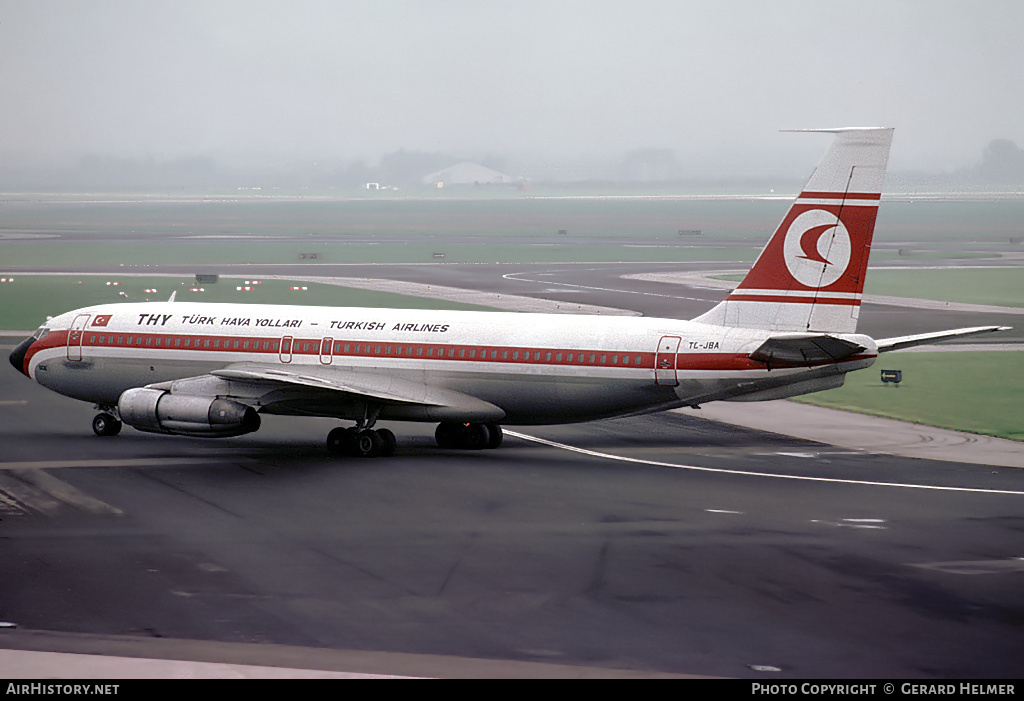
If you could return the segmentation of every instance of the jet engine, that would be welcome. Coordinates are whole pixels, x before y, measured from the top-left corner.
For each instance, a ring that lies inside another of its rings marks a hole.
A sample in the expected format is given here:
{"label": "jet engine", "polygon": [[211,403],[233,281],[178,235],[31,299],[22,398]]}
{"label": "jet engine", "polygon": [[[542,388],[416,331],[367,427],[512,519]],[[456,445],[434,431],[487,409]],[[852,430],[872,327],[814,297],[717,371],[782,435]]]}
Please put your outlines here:
{"label": "jet engine", "polygon": [[148,388],[136,388],[125,391],[120,397],[118,403],[118,412],[122,421],[141,431],[178,435],[202,437],[232,437],[256,431],[260,426],[260,417],[252,407],[231,400],[208,396],[172,394],[164,390]]}

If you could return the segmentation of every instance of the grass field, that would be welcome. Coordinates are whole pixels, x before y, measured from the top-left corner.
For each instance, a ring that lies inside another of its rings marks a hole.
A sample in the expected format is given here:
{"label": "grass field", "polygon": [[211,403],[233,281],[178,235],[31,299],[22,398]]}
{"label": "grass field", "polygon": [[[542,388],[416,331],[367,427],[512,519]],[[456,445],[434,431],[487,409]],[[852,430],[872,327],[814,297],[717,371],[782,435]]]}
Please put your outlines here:
{"label": "grass field", "polygon": [[889,270],[881,269],[871,270],[867,276],[865,292],[869,294],[930,299],[944,301],[1019,307],[1024,306],[1024,268],[978,268],[973,269],[917,270]]}
{"label": "grass field", "polygon": [[[1024,441],[1024,351],[985,352],[959,352],[900,352],[884,355],[869,369],[849,374],[843,387],[800,397],[796,401],[940,427]],[[902,369],[903,380],[899,386],[885,385],[880,381],[880,369]]]}
{"label": "grass field", "polygon": [[[77,275],[15,276],[13,283],[0,283],[0,329],[31,330],[37,328],[47,317],[94,304],[126,302],[165,301],[176,289],[178,301],[189,301],[367,307],[385,308],[490,310],[486,307],[462,304],[433,299],[304,282],[298,283],[272,278],[260,278],[262,284],[250,285],[251,291],[236,290],[245,280],[221,278],[217,283],[197,286],[193,277],[151,277]],[[291,291],[291,286],[306,286],[307,290]],[[203,292],[190,292],[192,287],[202,287]],[[145,289],[156,289],[151,293],[146,293]]]}
{"label": "grass field", "polygon": [[[211,263],[298,263],[300,253],[316,252],[320,261],[332,263],[435,262],[435,253],[445,253],[444,262],[485,262],[752,261],[789,206],[787,198],[743,198],[585,197],[474,199],[354,199],[239,197],[198,198],[8,195],[0,204],[0,262],[9,267],[53,265],[69,261],[82,265],[139,265]],[[951,256],[984,256],[996,245],[1024,237],[1024,198],[979,202],[885,201],[875,241],[905,243],[911,259],[941,254],[913,244],[922,241],[969,242]],[[73,231],[79,240],[23,240],[11,237],[26,235],[44,236]],[[681,230],[701,230],[702,236],[679,236]],[[878,258],[898,256],[895,251],[877,251]],[[735,245],[749,239],[750,247]]]}
{"label": "grass field", "polygon": [[[292,241],[229,240],[225,239],[186,241],[62,241],[59,246],[47,241],[2,241],[2,265],[21,268],[74,264],[82,267],[120,265],[130,266],[228,264],[308,264],[312,270],[318,264],[396,263],[593,262],[699,261],[753,261],[759,249],[742,247],[698,248],[674,243],[625,245],[596,242],[559,243],[554,238],[548,243],[505,243],[498,239],[488,243],[430,240],[415,242],[316,241],[308,243]],[[300,259],[302,253],[316,253],[316,259]]]}

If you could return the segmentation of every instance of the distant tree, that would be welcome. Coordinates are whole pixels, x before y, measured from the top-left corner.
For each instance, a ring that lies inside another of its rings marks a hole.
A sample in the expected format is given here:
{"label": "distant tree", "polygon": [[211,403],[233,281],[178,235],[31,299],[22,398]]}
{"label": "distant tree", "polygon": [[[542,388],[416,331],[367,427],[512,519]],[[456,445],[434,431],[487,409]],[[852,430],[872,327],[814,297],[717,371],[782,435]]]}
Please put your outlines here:
{"label": "distant tree", "polygon": [[996,139],[988,144],[983,152],[981,163],[974,168],[974,173],[977,178],[986,182],[1013,185],[1019,185],[1024,184],[1024,151],[1009,139]]}
{"label": "distant tree", "polygon": [[420,184],[423,176],[447,166],[453,162],[451,157],[446,154],[401,150],[387,154],[382,157],[378,168],[380,184],[409,186]]}

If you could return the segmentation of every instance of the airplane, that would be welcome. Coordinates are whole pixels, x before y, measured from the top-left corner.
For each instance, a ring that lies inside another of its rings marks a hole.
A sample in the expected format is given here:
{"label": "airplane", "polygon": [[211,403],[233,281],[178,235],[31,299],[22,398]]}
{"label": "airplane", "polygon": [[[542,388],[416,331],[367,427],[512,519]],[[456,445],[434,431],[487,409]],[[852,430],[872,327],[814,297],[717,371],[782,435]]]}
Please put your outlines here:
{"label": "airplane", "polygon": [[832,144],[745,277],[720,304],[692,320],[500,312],[438,311],[177,302],[118,303],[89,306],[52,317],[9,355],[13,367],[48,389],[97,406],[92,428],[99,437],[117,435],[125,423],[141,431],[196,437],[234,437],[258,430],[263,414],[328,417],[356,423],[330,431],[326,448],[331,455],[386,456],[396,451],[396,436],[378,421],[436,422],[435,439],[441,448],[492,449],[502,444],[502,426],[570,423],[647,413],[720,401],[774,400],[839,387],[848,372],[870,367],[880,353],[911,346],[1007,329],[999,326],[975,327],[877,340],[856,332],[870,250],[893,131],[889,128],[809,129],[834,134]]}

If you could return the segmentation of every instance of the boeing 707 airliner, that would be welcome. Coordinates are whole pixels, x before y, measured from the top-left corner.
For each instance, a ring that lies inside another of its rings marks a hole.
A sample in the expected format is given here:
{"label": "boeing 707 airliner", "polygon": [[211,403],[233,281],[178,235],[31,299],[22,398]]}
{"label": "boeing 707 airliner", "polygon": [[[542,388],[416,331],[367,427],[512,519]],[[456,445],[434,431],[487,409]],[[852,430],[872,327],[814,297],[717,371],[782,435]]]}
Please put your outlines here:
{"label": "boeing 707 airliner", "polygon": [[1003,329],[989,326],[877,340],[855,332],[892,133],[890,128],[831,129],[833,143],[742,282],[720,304],[691,321],[635,317],[588,317],[524,313],[437,311],[173,302],[106,304],[77,309],[52,318],[14,350],[9,359],[20,372],[53,391],[97,405],[92,430],[99,436],[117,435],[124,422],[141,431],[189,436],[230,437],[258,430],[261,414],[330,417],[355,423],[329,432],[326,448],[334,455],[387,456],[395,450],[396,436],[377,422],[393,420],[437,422],[436,443],[450,448],[495,448],[502,442],[502,425],[571,423],[724,401],[769,401],[841,386],[847,373],[870,366],[882,351]]}

